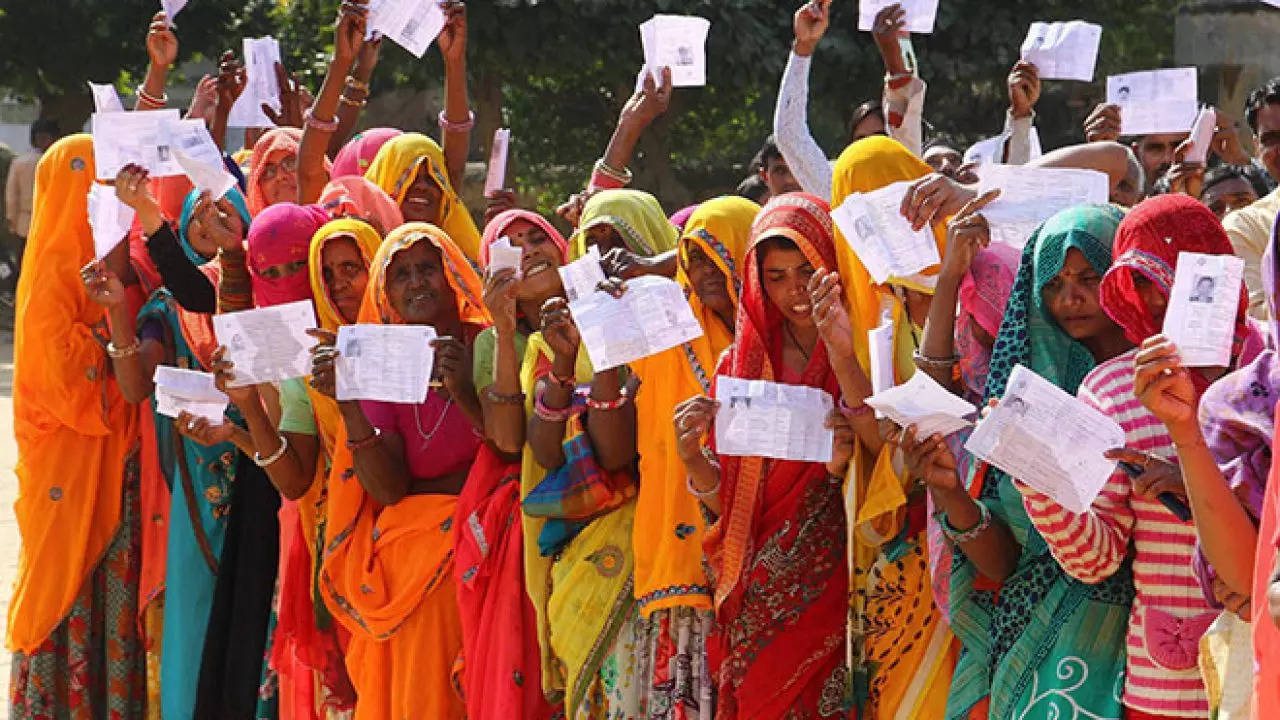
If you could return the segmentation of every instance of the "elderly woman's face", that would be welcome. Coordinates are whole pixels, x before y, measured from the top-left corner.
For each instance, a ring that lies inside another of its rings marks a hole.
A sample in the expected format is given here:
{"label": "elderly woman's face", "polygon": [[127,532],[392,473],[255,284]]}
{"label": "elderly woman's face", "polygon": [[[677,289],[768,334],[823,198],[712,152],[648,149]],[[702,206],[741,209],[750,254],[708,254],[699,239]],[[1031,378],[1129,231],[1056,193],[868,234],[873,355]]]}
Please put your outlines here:
{"label": "elderly woman's face", "polygon": [[298,202],[297,154],[291,153],[270,159],[263,167],[260,177],[260,185],[264,197],[269,205],[287,202]]}

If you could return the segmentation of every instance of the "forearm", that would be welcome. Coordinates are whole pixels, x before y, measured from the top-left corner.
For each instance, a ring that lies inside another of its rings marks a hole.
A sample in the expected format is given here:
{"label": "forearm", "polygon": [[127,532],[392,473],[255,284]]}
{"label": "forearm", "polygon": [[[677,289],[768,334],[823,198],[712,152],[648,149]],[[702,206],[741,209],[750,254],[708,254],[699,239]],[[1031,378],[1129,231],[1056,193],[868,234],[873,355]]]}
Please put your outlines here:
{"label": "forearm", "polygon": [[[328,157],[335,157],[340,150],[351,138],[359,121],[362,109],[370,94],[369,89],[362,92],[356,91],[364,97],[351,98],[356,104],[339,101],[337,112],[339,124],[338,130],[329,137]],[[368,87],[372,76],[373,66],[357,62],[349,73],[356,81]],[[345,78],[343,78],[339,96],[345,93]]]}
{"label": "forearm", "polygon": [[[465,58],[452,62],[446,62],[445,73],[445,114],[448,122],[460,125],[468,125],[471,117],[467,95],[466,62]],[[471,131],[468,129],[464,131],[443,130],[443,151],[447,171],[453,188],[460,193],[462,189]]]}
{"label": "forearm", "polygon": [[[996,517],[991,517],[988,528],[958,547],[974,564],[983,576],[1000,583],[1011,574],[1016,567],[1021,549],[1008,527]],[[961,488],[950,491],[942,491],[931,487],[930,491],[936,507],[945,513],[947,522],[956,530],[962,533],[978,526],[983,516],[977,502]]]}
{"label": "forearm", "polygon": [[[169,69],[167,66],[162,67],[149,63],[142,87],[143,91],[148,95],[155,98],[165,98],[165,91]],[[151,109],[142,107],[144,104],[141,97],[137,97],[134,110]]]}
{"label": "forearm", "polygon": [[[611,410],[589,409],[586,420],[586,428],[599,464],[606,470],[619,471],[631,465],[636,455],[636,416],[634,402],[625,402],[620,406]],[[615,369],[598,373],[594,376],[591,389],[592,401],[607,402],[618,400],[622,393],[620,372]]]}
{"label": "forearm", "polygon": [[1101,582],[1119,570],[1129,553],[1134,516],[1126,503],[1131,490],[1127,474],[1116,472],[1091,506],[1085,513],[1072,512],[1045,495],[1015,481],[1016,486],[1023,494],[1025,508],[1033,524],[1044,538],[1060,567],[1075,579],[1092,584]]}
{"label": "forearm", "polygon": [[801,53],[802,48],[797,48],[790,56],[780,86],[774,118],[774,139],[794,176],[804,190],[826,199],[830,198],[831,182],[831,169],[825,153],[812,136],[807,121],[808,78],[810,67],[810,57]]}
{"label": "forearm", "polygon": [[209,129],[212,137],[220,152],[225,152],[226,144],[226,136],[230,107],[224,107],[222,102],[219,102],[213,114]]}
{"label": "forearm", "polygon": [[[940,275],[937,283],[924,328],[920,351],[921,356],[932,359],[949,359],[955,355],[955,329],[956,309],[960,279]],[[939,363],[923,362],[918,364],[918,369],[925,372],[938,383],[955,394],[959,394],[959,388],[951,371],[954,365],[946,365]]]}
{"label": "forearm", "polygon": [[112,368],[122,395],[128,403],[135,404],[149,398],[153,390],[152,375],[147,373],[145,353],[141,341],[137,338],[134,319],[123,302],[109,309],[111,342],[115,348],[122,349],[138,343],[138,350],[122,357],[111,358]]}
{"label": "forearm", "polygon": [[719,458],[706,449],[698,458],[690,459],[681,458],[689,476],[688,481],[693,490],[699,493],[698,498],[707,509],[714,515],[718,517],[722,511],[722,504],[719,490],[721,481]]}
{"label": "forearm", "polygon": [[149,236],[146,243],[148,254],[159,272],[164,285],[183,308],[191,312],[211,314],[217,311],[217,292],[209,278],[194,265],[181,247],[177,236],[169,224],[163,223],[158,230]]}
{"label": "forearm", "polygon": [[[265,468],[271,481],[286,499],[295,500],[301,497],[309,490],[314,478],[313,469],[309,473],[294,444],[288,444],[282,455]],[[256,393],[251,401],[237,405],[247,425],[251,452],[262,458],[268,458],[277,453],[284,442],[283,435],[271,422]]]}
{"label": "forearm", "polygon": [[1206,558],[1218,576],[1233,592],[1247,594],[1251,592],[1254,551],[1257,539],[1257,528],[1227,483],[1216,461],[1205,444],[1198,427],[1189,426],[1174,434],[1181,468],[1200,544]]}
{"label": "forearm", "polygon": [[[849,358],[845,361],[839,362],[833,369],[840,387],[841,396],[845,405],[850,408],[857,408],[865,404],[865,399],[872,394],[872,387],[865,373],[853,358]],[[852,418],[851,422],[854,431],[864,448],[874,456],[879,453],[883,445],[878,422],[872,412],[863,412]]]}
{"label": "forearm", "polygon": [[[524,445],[525,427],[524,403],[499,403],[491,401],[484,405],[485,434],[499,451],[510,454],[518,454]],[[498,331],[494,359],[494,379],[489,388],[494,395],[516,397],[520,395],[519,369],[513,332]]]}
{"label": "forearm", "polygon": [[663,276],[669,278],[674,278],[677,272],[678,266],[678,249],[673,249],[655,256],[649,261],[649,272],[646,274]]}
{"label": "forearm", "polygon": [[622,171],[627,169],[633,156],[635,147],[647,127],[647,123],[624,110],[620,116],[618,122],[606,148],[603,158],[604,164],[613,169]]}
{"label": "forearm", "polygon": [[311,109],[312,118],[316,122],[305,122],[298,154],[298,204],[306,205],[318,202],[329,176],[324,167],[326,154],[335,133],[321,131],[316,125],[330,122],[336,119],[344,79],[352,65],[352,59],[335,55],[324,78],[318,95]]}
{"label": "forearm", "polygon": [[[528,441],[535,458],[542,467],[549,470],[562,466],[565,461],[562,445],[565,437],[566,421],[547,420],[536,413],[529,419],[528,430]],[[571,406],[573,388],[540,379],[535,385],[535,393],[540,393],[541,400],[548,408],[554,410],[567,409]],[[560,363],[554,363],[553,372],[560,377],[572,376],[572,369],[561,375]]]}
{"label": "forearm", "polygon": [[[354,466],[361,485],[375,501],[385,506],[395,505],[406,495],[409,488],[409,473],[403,454],[388,446],[388,439],[384,436],[381,441],[354,451]],[[376,430],[368,420],[358,402],[348,401],[339,403],[348,439],[354,442],[360,442],[373,436]]]}
{"label": "forearm", "polygon": [[1024,165],[1032,160],[1032,134],[1034,130],[1035,113],[1031,111],[1024,115],[1015,115],[1011,110],[1006,119],[1007,138],[1005,145],[1005,163],[1012,165]]}

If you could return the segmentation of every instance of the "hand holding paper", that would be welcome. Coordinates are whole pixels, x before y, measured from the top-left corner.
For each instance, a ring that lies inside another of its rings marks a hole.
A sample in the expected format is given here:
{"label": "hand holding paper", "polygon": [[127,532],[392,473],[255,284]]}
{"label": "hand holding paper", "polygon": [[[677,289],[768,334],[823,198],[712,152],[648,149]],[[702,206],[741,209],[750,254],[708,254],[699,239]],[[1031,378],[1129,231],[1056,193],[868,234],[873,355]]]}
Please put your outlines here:
{"label": "hand holding paper", "polygon": [[247,84],[233,105],[228,118],[228,125],[232,127],[274,127],[275,123],[261,110],[264,103],[278,113],[282,108],[279,81],[274,67],[281,62],[279,43],[273,38],[269,36],[261,38],[244,38],[243,43],[243,55]]}
{"label": "hand holding paper", "polygon": [[113,84],[97,84],[89,82],[89,86],[94,99],[95,107],[95,112],[101,113],[126,111]]}
{"label": "hand holding paper", "polygon": [[491,149],[484,193],[486,197],[491,197],[505,187],[508,151],[510,136],[510,130],[506,128],[498,128],[495,133]]}
{"label": "hand holding paper", "polygon": [[924,439],[936,434],[947,436],[973,424],[969,418],[977,412],[974,406],[949,392],[924,372],[917,371],[906,383],[878,393],[866,399],[866,404],[898,425],[904,427],[915,425],[917,438]]}
{"label": "hand holding paper", "polygon": [[88,194],[88,220],[94,235],[95,258],[101,260],[128,235],[135,217],[135,210],[120,202],[113,187],[94,183]]}
{"label": "hand holding paper", "polygon": [[1191,146],[1182,162],[1204,164],[1212,145],[1216,128],[1217,114],[1213,107],[1205,105],[1201,107],[1192,125],[1189,138]]}
{"label": "hand holding paper", "polygon": [[503,236],[489,247],[489,262],[486,269],[491,273],[495,273],[500,270],[509,268],[514,270],[517,278],[521,277],[521,265],[523,254],[522,248],[512,245],[509,237]]}
{"label": "hand holding paper", "polygon": [[438,0],[370,0],[367,21],[367,39],[372,39],[379,34],[391,39],[420,59],[445,26],[446,18]]}
{"label": "hand holding paper", "polygon": [[306,332],[315,326],[315,317],[311,301],[305,300],[287,304],[212,316],[218,343],[227,347],[226,358],[235,365],[233,386],[239,387],[306,376],[310,371],[311,360],[310,349],[315,342]]}
{"label": "hand holding paper", "polygon": [[706,56],[705,45],[711,22],[701,17],[658,14],[639,25],[646,68],[652,73],[656,83],[662,85],[661,68],[666,67],[671,68],[673,87],[702,86],[706,84]]}
{"label": "hand holding paper", "polygon": [[938,0],[859,0],[858,31],[872,31],[875,17],[883,8],[895,4],[900,4],[906,13],[907,31],[913,33],[929,34],[933,32],[936,20],[938,5]]}
{"label": "hand holding paper", "polygon": [[929,226],[915,231],[899,211],[905,194],[912,183],[904,180],[868,193],[855,193],[848,196],[843,203],[832,212],[832,218],[875,282],[884,283],[892,277],[906,278],[940,262],[936,241]]}
{"label": "hand holding paper", "polygon": [[225,410],[229,402],[229,397],[217,388],[213,374],[158,364],[154,373],[156,411],[162,415],[176,419],[183,410],[194,416],[207,419],[210,423],[223,424]]}
{"label": "hand holding paper", "polygon": [[719,454],[730,456],[751,456],[826,463],[832,460],[834,432],[824,427],[826,416],[834,405],[831,396],[819,388],[729,377],[717,376],[715,392],[719,407],[715,423],[716,450]]}
{"label": "hand holding paper", "polygon": [[1107,103],[1120,106],[1121,135],[1137,135],[1186,132],[1194,121],[1198,109],[1196,68],[1188,67],[1130,73],[1107,77]]}
{"label": "hand holding paper", "polygon": [[1103,204],[1109,200],[1109,177],[1103,173],[1094,170],[1067,168],[1043,168],[997,164],[984,165],[980,178],[979,196],[997,188],[1001,195],[981,211],[990,226],[992,241],[1022,247],[1040,224],[1061,210],[1083,204]]}
{"label": "hand holding paper", "polygon": [[1237,312],[1239,308],[1244,261],[1235,255],[1212,255],[1188,252],[1180,252],[1174,282],[1170,292],[1163,325],[1163,333],[1176,347],[1185,367],[1227,367],[1230,363]]}

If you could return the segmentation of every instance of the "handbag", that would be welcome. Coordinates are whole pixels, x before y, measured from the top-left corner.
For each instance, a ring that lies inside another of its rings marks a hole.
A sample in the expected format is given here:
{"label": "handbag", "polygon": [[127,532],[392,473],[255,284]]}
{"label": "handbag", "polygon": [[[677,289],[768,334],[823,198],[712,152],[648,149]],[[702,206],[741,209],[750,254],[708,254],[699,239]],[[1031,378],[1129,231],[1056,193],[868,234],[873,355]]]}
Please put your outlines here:
{"label": "handbag", "polygon": [[533,517],[580,521],[588,520],[621,506],[636,495],[637,490],[630,469],[610,473],[601,467],[595,459],[590,439],[585,430],[579,413],[574,413],[567,422],[568,436],[563,445],[565,463],[547,474],[528,494],[522,502],[524,513]]}

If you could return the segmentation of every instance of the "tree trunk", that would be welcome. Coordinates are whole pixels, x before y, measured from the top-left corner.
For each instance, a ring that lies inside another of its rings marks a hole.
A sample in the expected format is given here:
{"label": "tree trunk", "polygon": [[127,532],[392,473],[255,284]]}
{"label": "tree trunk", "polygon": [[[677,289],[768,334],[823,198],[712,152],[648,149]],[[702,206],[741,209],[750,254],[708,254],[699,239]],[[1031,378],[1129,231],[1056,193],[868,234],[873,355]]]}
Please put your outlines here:
{"label": "tree trunk", "polygon": [[[499,68],[487,68],[477,74],[474,105],[476,120],[473,145],[480,158],[487,160],[495,131],[502,126],[503,94],[502,90],[503,78]],[[508,167],[508,178],[515,168],[509,160]]]}
{"label": "tree trunk", "polygon": [[40,108],[39,115],[40,119],[51,119],[56,121],[63,135],[79,132],[84,129],[94,108],[92,97],[88,92],[81,92],[58,95],[40,95],[39,100]]}

